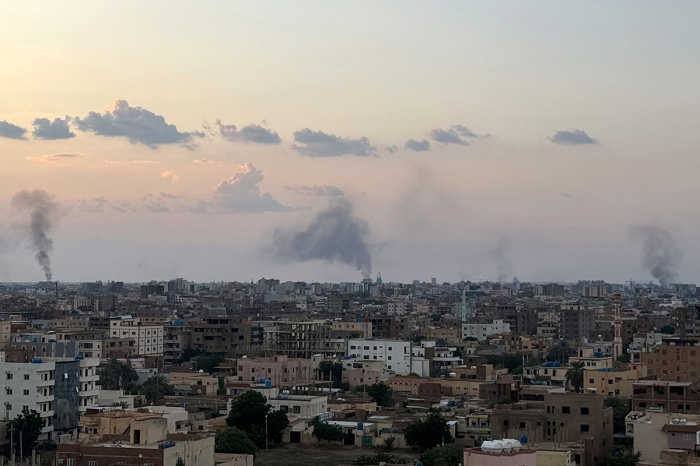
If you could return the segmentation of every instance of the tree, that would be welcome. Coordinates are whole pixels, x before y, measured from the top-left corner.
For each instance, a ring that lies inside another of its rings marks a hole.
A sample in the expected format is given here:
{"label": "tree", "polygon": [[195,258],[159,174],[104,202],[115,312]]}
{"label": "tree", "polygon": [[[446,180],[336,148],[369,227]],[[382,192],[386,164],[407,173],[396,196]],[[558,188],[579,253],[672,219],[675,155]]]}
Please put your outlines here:
{"label": "tree", "polygon": [[328,441],[329,443],[335,441],[342,441],[344,437],[344,432],[342,428],[338,426],[328,424],[319,420],[316,416],[312,422],[314,428],[312,434],[313,437],[320,441]]}
{"label": "tree", "polygon": [[392,436],[385,438],[382,444],[375,447],[375,451],[378,453],[384,453],[392,451],[395,447],[394,446],[396,439],[396,437]]}
{"label": "tree", "polygon": [[333,388],[342,388],[343,385],[342,380],[343,365],[339,362],[327,361],[322,361],[319,365],[319,371],[321,374],[323,380],[326,380],[327,376],[333,383]]}
{"label": "tree", "polygon": [[449,345],[448,341],[444,338],[440,338],[436,340],[435,345],[441,347],[446,347]]}
{"label": "tree", "polygon": [[523,362],[522,357],[520,356],[509,354],[504,354],[502,355],[495,355],[487,357],[487,363],[496,366],[500,366],[508,369],[509,372],[513,372],[517,367],[522,366]]}
{"label": "tree", "polygon": [[420,456],[420,460],[424,466],[459,466],[463,460],[464,451],[462,445],[452,443],[433,448],[425,452]]}
{"label": "tree", "polygon": [[626,431],[626,424],[625,419],[630,411],[629,404],[625,398],[613,396],[607,396],[604,401],[604,406],[613,408],[613,425],[615,433]]}
{"label": "tree", "polygon": [[639,461],[641,457],[641,452],[635,453],[630,452],[626,452],[615,457],[609,458],[608,463],[609,466],[636,466]]}
{"label": "tree", "polygon": [[188,347],[183,350],[182,355],[180,361],[183,362],[189,362],[192,358],[197,356],[201,353],[201,349],[194,349],[188,346]]}
{"label": "tree", "polygon": [[165,376],[159,374],[155,374],[149,378],[141,385],[141,391],[149,402],[156,402],[162,399],[166,396],[170,396],[174,395],[174,389],[172,385],[168,384],[168,381]]}
{"label": "tree", "polygon": [[566,381],[574,387],[575,392],[580,392],[583,387],[584,382],[585,368],[584,363],[580,361],[576,361],[571,363],[569,368],[566,373]]}
{"label": "tree", "polygon": [[[20,451],[20,438],[21,438],[22,453],[26,456],[31,455],[32,449],[36,448],[38,441],[44,422],[41,418],[40,414],[35,410],[27,411],[25,410],[14,419],[8,423],[7,428],[6,439],[11,439],[13,440],[16,451]],[[22,436],[20,437],[20,432],[22,432]]]}
{"label": "tree", "polygon": [[216,432],[215,441],[215,451],[218,453],[245,454],[257,454],[258,448],[254,442],[249,439],[245,432],[235,427],[227,427]]}
{"label": "tree", "polygon": [[176,466],[185,466],[185,463],[183,458],[179,457],[176,462]]}
{"label": "tree", "polygon": [[217,366],[224,362],[224,357],[217,353],[203,352],[196,356],[195,361],[197,371],[198,370],[202,370],[207,373],[212,374]]}
{"label": "tree", "polygon": [[123,409],[128,409],[130,408],[130,404],[129,403],[125,401],[121,401],[121,402],[116,401],[112,403],[111,402],[111,407],[120,407]]}
{"label": "tree", "polygon": [[380,382],[370,385],[363,385],[356,387],[356,392],[366,392],[370,397],[378,406],[389,407],[393,406],[393,389],[389,385],[384,382]]}
{"label": "tree", "polygon": [[217,394],[220,395],[226,394],[225,381],[224,377],[219,377],[218,380],[218,385]]}
{"label": "tree", "polygon": [[568,362],[569,357],[572,352],[572,349],[566,341],[562,341],[559,343],[551,347],[548,353],[547,358],[548,361],[557,361],[563,364],[569,363]]}
{"label": "tree", "polygon": [[138,380],[138,375],[133,367],[128,363],[121,363],[114,358],[110,358],[107,363],[98,368],[99,384],[102,389],[110,390],[130,389]]}
{"label": "tree", "polygon": [[669,335],[673,335],[675,332],[675,327],[671,325],[665,325],[660,328],[660,333],[668,334]]}
{"label": "tree", "polygon": [[404,436],[407,445],[416,447],[422,450],[427,450],[443,444],[452,442],[452,437],[446,422],[437,411],[431,410],[425,419],[417,420],[407,425],[404,429]]}
{"label": "tree", "polygon": [[249,391],[244,393],[233,401],[226,423],[230,426],[243,430],[248,436],[259,447],[265,446],[266,417],[267,415],[267,439],[275,442],[281,442],[281,434],[287,427],[289,423],[286,413],[279,411],[271,411],[272,407],[266,401],[265,397],[257,391]]}
{"label": "tree", "polygon": [[396,463],[396,458],[392,455],[385,453],[379,452],[371,456],[366,455],[360,456],[356,458],[353,464],[356,466],[372,466],[385,463]]}

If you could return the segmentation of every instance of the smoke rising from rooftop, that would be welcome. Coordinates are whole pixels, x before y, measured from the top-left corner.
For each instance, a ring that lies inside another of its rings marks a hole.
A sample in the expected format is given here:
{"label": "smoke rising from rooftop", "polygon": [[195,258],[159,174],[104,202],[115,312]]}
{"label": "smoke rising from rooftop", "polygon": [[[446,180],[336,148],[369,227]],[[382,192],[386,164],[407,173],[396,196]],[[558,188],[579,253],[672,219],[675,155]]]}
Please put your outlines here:
{"label": "smoke rising from rooftop", "polygon": [[365,220],[355,216],[352,204],[346,198],[331,202],[328,207],[317,214],[305,229],[295,231],[279,228],[274,233],[274,255],[283,262],[303,262],[313,260],[321,260],[331,263],[338,261],[353,266],[367,278],[371,273],[371,256],[367,238],[370,230],[368,224]]}
{"label": "smoke rising from rooftop", "polygon": [[30,243],[36,252],[35,258],[42,269],[47,281],[52,280],[50,254],[53,250],[53,241],[49,236],[58,217],[59,211],[59,205],[50,194],[45,191],[36,189],[32,191],[24,190],[16,193],[11,200],[11,208],[18,213],[28,215],[26,227]]}
{"label": "smoke rising from rooftop", "polygon": [[498,275],[498,282],[506,282],[513,274],[513,262],[510,253],[510,239],[507,237],[501,237],[492,253],[492,257],[496,264]]}
{"label": "smoke rising from rooftop", "polygon": [[675,239],[670,231],[656,224],[648,224],[635,226],[630,229],[631,237],[642,241],[643,255],[643,265],[660,284],[664,286],[674,281],[678,275],[677,270],[682,257],[682,252],[677,247]]}

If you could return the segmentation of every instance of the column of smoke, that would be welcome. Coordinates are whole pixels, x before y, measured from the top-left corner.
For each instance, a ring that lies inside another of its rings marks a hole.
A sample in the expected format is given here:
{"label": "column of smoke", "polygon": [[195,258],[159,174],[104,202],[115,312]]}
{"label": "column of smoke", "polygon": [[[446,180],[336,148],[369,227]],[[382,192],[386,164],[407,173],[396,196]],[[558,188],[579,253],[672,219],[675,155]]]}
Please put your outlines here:
{"label": "column of smoke", "polygon": [[492,256],[496,264],[498,275],[498,282],[504,282],[514,275],[512,271],[513,266],[513,262],[510,256],[510,239],[506,237],[501,237],[498,242],[495,249],[492,252]]}
{"label": "column of smoke", "polygon": [[337,261],[353,266],[362,273],[364,277],[369,277],[371,273],[371,256],[367,238],[369,234],[369,224],[363,219],[359,218],[354,215],[352,204],[346,198],[331,203],[327,208],[319,212],[304,229],[297,231],[279,228],[275,232],[273,242],[274,255],[283,262],[303,262],[313,260],[323,260],[330,263]]}
{"label": "column of smoke", "polygon": [[49,236],[58,216],[59,207],[51,195],[42,190],[36,190],[30,191],[24,190],[15,194],[10,202],[13,210],[19,213],[29,215],[28,222],[26,226],[29,237],[30,244],[36,252],[35,258],[42,269],[47,281],[52,281],[50,254],[53,249],[53,241]]}
{"label": "column of smoke", "polygon": [[681,251],[677,248],[675,239],[670,231],[658,225],[653,224],[633,226],[630,230],[630,235],[634,238],[642,241],[643,253],[643,265],[650,273],[663,287],[676,280],[678,266],[682,258]]}

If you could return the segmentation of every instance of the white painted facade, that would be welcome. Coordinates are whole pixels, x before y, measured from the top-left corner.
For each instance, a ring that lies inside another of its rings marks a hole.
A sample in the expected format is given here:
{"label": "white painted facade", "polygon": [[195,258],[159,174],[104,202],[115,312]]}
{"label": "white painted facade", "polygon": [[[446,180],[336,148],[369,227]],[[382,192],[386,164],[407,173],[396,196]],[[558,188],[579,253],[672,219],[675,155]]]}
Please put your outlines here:
{"label": "white painted facade", "polygon": [[411,342],[394,340],[354,339],[349,339],[347,343],[347,349],[346,353],[348,356],[355,355],[359,361],[384,361],[387,370],[392,371],[398,375],[408,375],[411,371]]}
{"label": "white painted facade", "polygon": [[123,316],[111,319],[110,324],[110,338],[128,339],[135,342],[136,352],[137,356],[162,356],[164,345],[164,325],[142,324],[141,319],[128,316]]}
{"label": "white painted facade", "polygon": [[501,319],[495,319],[490,323],[466,323],[462,324],[462,339],[471,338],[475,338],[480,342],[485,340],[490,336],[510,332],[510,324],[505,322]]}

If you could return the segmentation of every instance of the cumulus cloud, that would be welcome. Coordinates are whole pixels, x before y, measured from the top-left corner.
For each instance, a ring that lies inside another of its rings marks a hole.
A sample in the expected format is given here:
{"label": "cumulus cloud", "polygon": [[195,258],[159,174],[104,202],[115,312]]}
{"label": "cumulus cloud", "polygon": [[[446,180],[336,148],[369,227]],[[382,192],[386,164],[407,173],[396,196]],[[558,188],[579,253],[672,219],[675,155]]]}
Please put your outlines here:
{"label": "cumulus cloud", "polygon": [[294,137],[295,143],[291,146],[294,150],[298,151],[301,155],[311,157],[332,157],[345,155],[366,156],[376,156],[376,147],[371,145],[369,140],[364,136],[358,139],[344,138],[319,131],[313,131],[307,128],[294,132]]}
{"label": "cumulus cloud", "polygon": [[28,157],[28,160],[31,160],[48,163],[55,163],[63,161],[70,159],[83,157],[85,154],[75,153],[57,153],[55,154],[49,154],[38,157]]}
{"label": "cumulus cloud", "polygon": [[296,194],[302,195],[332,197],[341,196],[345,193],[339,188],[334,186],[325,185],[321,186],[285,186],[285,189]]}
{"label": "cumulus cloud", "polygon": [[[243,171],[236,174],[229,179],[221,182],[214,190],[213,194],[215,205],[224,210],[230,212],[250,212],[283,211],[290,210],[290,208],[281,204],[273,198],[270,193],[261,193],[260,184],[263,179],[262,172],[249,163],[242,167]],[[206,211],[206,204],[204,208]]]}
{"label": "cumulus cloud", "polygon": [[405,143],[405,148],[416,152],[429,151],[430,149],[430,145],[429,141],[425,140],[417,141],[419,140],[410,139]]}
{"label": "cumulus cloud", "polygon": [[101,213],[104,211],[104,207],[109,203],[104,197],[97,197],[92,199],[83,199],[79,201],[77,207],[80,212],[91,213]]}
{"label": "cumulus cloud", "polygon": [[386,150],[390,153],[395,153],[398,151],[398,147],[396,145],[392,145],[390,146],[386,146]]}
{"label": "cumulus cloud", "polygon": [[570,129],[572,130],[558,131],[548,139],[553,143],[561,145],[571,145],[594,144],[598,144],[598,141],[590,137],[585,131],[576,129]]}
{"label": "cumulus cloud", "polygon": [[26,139],[25,135],[28,131],[26,129],[3,120],[4,121],[0,121],[0,137],[12,139],[24,140]]}
{"label": "cumulus cloud", "polygon": [[75,133],[71,132],[69,127],[70,117],[65,117],[65,119],[61,119],[57,118],[52,121],[45,118],[38,118],[34,120],[32,124],[34,128],[32,134],[35,139],[50,140],[69,139],[75,137]]}
{"label": "cumulus cloud", "polygon": [[190,149],[194,149],[193,138],[205,136],[200,132],[179,132],[174,124],[167,124],[164,117],[138,106],[132,107],[124,100],[115,100],[113,104],[102,114],[90,111],[84,119],[76,118],[72,121],[80,131],[90,131],[97,135],[112,137],[126,137],[132,143],[140,143],[154,149],[160,144],[181,144]]}
{"label": "cumulus cloud", "polygon": [[474,138],[478,137],[474,132],[462,125],[454,125],[447,129],[436,128],[431,130],[428,134],[431,139],[438,143],[445,144],[470,145],[464,138]]}
{"label": "cumulus cloud", "polygon": [[282,143],[278,133],[259,125],[251,124],[243,127],[239,130],[235,125],[224,125],[218,118],[213,124],[204,123],[204,128],[212,135],[219,135],[228,140],[246,143],[269,144],[277,145]]}
{"label": "cumulus cloud", "polygon": [[165,172],[161,173],[161,178],[163,179],[170,180],[173,184],[178,182],[179,180],[179,176],[173,171],[163,171]]}

